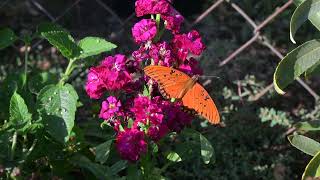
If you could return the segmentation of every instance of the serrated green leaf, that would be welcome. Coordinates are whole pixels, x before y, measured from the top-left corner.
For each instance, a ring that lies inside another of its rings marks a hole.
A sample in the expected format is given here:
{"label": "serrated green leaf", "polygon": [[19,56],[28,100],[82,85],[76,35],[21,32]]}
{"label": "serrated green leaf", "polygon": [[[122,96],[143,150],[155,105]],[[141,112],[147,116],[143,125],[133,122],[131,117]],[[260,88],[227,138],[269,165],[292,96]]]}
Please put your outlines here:
{"label": "serrated green leaf", "polygon": [[77,46],[69,32],[64,29],[58,25],[51,23],[43,23],[39,25],[38,29],[38,33],[44,38],[49,41],[49,43],[55,47],[60,51],[63,56],[69,59],[72,59],[79,56],[80,54],[81,48]]}
{"label": "serrated green leaf", "polygon": [[20,129],[24,127],[26,125],[31,123],[31,116],[32,116],[29,112],[24,100],[17,92],[14,92],[14,93],[11,98],[10,103],[10,110],[9,108],[10,115],[10,124],[12,124],[16,129]]}
{"label": "serrated green leaf", "polygon": [[82,59],[90,56],[97,55],[103,52],[107,52],[117,47],[115,44],[109,42],[102,38],[96,37],[87,37],[79,41],[78,45],[82,50],[79,57],[76,58],[78,59]]}
{"label": "serrated green leaf", "polygon": [[320,40],[312,40],[303,44],[295,49],[289,53],[282,59],[278,65],[274,74],[274,79],[273,84],[274,82],[275,89],[279,94],[283,94],[286,93],[282,90],[285,88],[297,78],[302,74],[315,65],[319,62],[320,58]]}
{"label": "serrated green leaf", "polygon": [[50,135],[60,142],[67,142],[70,134],[74,125],[75,116],[76,108],[78,97],[77,93],[74,89],[69,83],[64,85],[49,85],[42,89],[38,95],[37,104],[40,113],[45,125],[46,129]]}
{"label": "serrated green leaf", "polygon": [[182,160],[178,153],[174,152],[169,152],[166,157],[167,159],[173,162],[178,162],[182,161]]}
{"label": "serrated green leaf", "polygon": [[48,72],[42,72],[30,77],[28,82],[28,86],[29,90],[33,93],[38,94],[43,87],[50,84],[54,84],[58,82],[58,79],[56,75]]}
{"label": "serrated green leaf", "polygon": [[316,131],[320,131],[320,120],[314,120],[312,121],[300,122],[296,124],[295,123],[295,128],[296,128],[298,132],[303,132]]}
{"label": "serrated green leaf", "polygon": [[209,164],[211,159],[214,154],[214,150],[211,144],[203,135],[199,133],[200,138],[201,150],[201,155],[203,160],[205,164]]}
{"label": "serrated green leaf", "polygon": [[290,38],[293,43],[296,43],[294,39],[294,37],[297,31],[302,25],[304,23],[309,19],[315,27],[317,27],[319,31],[320,29],[320,13],[319,15],[320,7],[320,0],[306,0],[301,3],[298,6],[294,12],[290,22]]}
{"label": "serrated green leaf", "polygon": [[106,162],[109,156],[111,145],[113,141],[114,140],[109,140],[95,147],[95,154],[96,152],[95,160],[96,162],[100,162],[102,164]]}
{"label": "serrated green leaf", "polygon": [[5,28],[0,30],[0,50],[5,48],[13,44],[18,38],[12,30],[8,28]]}
{"label": "serrated green leaf", "polygon": [[320,150],[320,143],[312,139],[305,136],[299,135],[292,135],[288,136],[288,139],[291,144],[298,149],[307,154],[313,156]]}
{"label": "serrated green leaf", "polygon": [[306,167],[304,172],[302,176],[302,180],[306,180],[310,178],[308,177],[320,177],[320,152],[317,152],[317,153],[310,161]]}

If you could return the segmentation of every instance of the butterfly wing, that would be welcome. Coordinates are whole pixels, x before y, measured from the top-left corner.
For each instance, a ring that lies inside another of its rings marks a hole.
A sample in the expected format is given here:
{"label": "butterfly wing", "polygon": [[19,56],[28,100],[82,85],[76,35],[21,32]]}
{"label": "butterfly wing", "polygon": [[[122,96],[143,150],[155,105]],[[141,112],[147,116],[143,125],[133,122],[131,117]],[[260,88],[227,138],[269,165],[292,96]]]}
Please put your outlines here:
{"label": "butterfly wing", "polygon": [[185,95],[182,99],[182,101],[183,105],[190,109],[194,109],[198,114],[206,118],[210,123],[214,124],[218,124],[220,121],[220,117],[216,106],[214,102],[208,93],[200,84],[196,83]]}
{"label": "butterfly wing", "polygon": [[188,86],[187,88],[186,86],[191,79],[188,75],[182,72],[172,68],[161,66],[151,65],[144,68],[144,70],[145,74],[155,80],[159,85],[159,89],[162,95],[167,98],[180,98],[181,94],[185,95],[184,94],[183,92],[187,90]]}

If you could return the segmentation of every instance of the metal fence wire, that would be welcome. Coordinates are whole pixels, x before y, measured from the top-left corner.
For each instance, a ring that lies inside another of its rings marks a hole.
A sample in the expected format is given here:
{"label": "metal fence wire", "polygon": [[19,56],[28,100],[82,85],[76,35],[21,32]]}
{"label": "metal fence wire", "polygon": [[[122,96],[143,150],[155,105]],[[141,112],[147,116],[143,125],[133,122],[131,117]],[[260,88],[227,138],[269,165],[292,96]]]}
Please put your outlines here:
{"label": "metal fence wire", "polygon": [[[222,59],[219,64],[220,67],[232,62],[237,57],[241,56],[242,52],[256,42],[260,43],[281,60],[284,56],[275,46],[270,43],[271,41],[265,36],[263,34],[262,30],[267,26],[289,7],[293,5],[293,0],[288,1],[280,7],[276,8],[275,11],[266,18],[260,23],[258,23],[253,19],[242,9],[236,3],[229,0],[218,0],[214,2],[213,1],[212,5],[191,22],[186,19],[185,22],[188,29],[190,29],[194,26],[201,22],[212,13],[220,6],[223,4],[226,4],[231,7],[236,12],[251,26],[253,36],[249,39],[242,45],[238,48],[233,50],[233,52],[229,54],[226,54],[226,58]],[[36,0],[28,0],[37,10],[45,15],[51,22],[56,22],[65,17],[65,16],[69,11],[77,6],[80,2],[86,0],[75,0],[66,9],[62,10],[58,16],[54,17],[45,6]],[[125,26],[131,19],[135,17],[135,13],[133,13],[125,19],[120,18],[120,16],[109,6],[102,0],[95,0],[91,2],[97,4],[95,5],[102,7],[106,12],[112,16],[115,21],[120,24],[120,28],[116,34],[116,35],[125,30]],[[299,78],[297,81],[316,101],[319,100],[319,95],[307,84]],[[260,92],[256,95],[253,101],[257,100],[266,94],[270,90],[274,87],[272,83],[267,86]],[[0,8],[4,8],[9,1],[7,0],[0,4]],[[32,49],[33,48],[40,44],[43,41],[39,41],[32,45]],[[182,15],[184,14],[180,12]]]}

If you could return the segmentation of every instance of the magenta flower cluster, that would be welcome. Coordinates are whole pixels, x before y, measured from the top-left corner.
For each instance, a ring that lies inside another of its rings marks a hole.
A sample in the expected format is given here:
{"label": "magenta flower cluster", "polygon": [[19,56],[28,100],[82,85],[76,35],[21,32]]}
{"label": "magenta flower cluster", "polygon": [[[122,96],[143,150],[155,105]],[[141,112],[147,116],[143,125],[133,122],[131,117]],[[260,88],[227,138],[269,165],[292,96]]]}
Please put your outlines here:
{"label": "magenta flower cluster", "polygon": [[[181,33],[181,26],[184,20],[183,16],[173,8],[170,0],[136,0],[135,7],[137,17],[152,17],[150,18],[142,19],[133,26],[132,31],[133,41],[141,47],[132,52],[132,58],[127,58],[123,55],[108,56],[97,66],[90,68],[85,89],[90,98],[95,99],[102,99],[102,102],[99,117],[104,120],[113,127],[116,133],[116,147],[121,157],[129,161],[134,162],[140,159],[144,154],[148,152],[148,144],[152,141],[156,143],[170,132],[180,132],[183,128],[191,123],[193,117],[183,111],[179,102],[171,102],[163,98],[159,92],[156,83],[145,77],[142,71],[143,67],[147,64],[161,65],[178,69],[190,75],[198,74],[202,74],[202,70],[194,56],[199,56],[204,51],[205,47],[199,34],[196,30],[186,33]],[[164,32],[170,32],[173,36],[172,41],[161,41],[161,37]],[[150,93],[141,93],[145,91]]]}

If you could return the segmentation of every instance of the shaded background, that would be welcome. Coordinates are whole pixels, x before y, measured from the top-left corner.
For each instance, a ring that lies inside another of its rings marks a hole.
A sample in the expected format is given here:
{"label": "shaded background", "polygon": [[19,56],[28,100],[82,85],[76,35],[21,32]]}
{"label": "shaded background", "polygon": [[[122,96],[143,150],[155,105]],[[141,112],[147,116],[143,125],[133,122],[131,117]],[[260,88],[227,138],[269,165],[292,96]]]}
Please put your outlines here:
{"label": "shaded background", "polygon": [[[295,6],[291,3],[259,32],[263,35],[258,38],[234,58],[226,64],[220,65],[226,58],[254,36],[253,29],[245,18],[235,8],[240,8],[258,25],[279,8],[289,1],[281,0],[274,1],[266,0],[236,0],[229,2],[223,2],[191,28],[193,22],[204,12],[218,1],[200,0],[195,1],[175,0],[174,7],[187,19],[182,30],[186,32],[193,28],[199,30],[207,47],[206,51],[199,59],[205,75],[216,76],[215,78],[202,78],[201,81],[215,100],[219,108],[225,127],[213,127],[201,121],[195,121],[194,126],[210,140],[216,150],[216,163],[204,166],[200,160],[188,159],[168,169],[165,175],[173,179],[278,179],[299,179],[307,162],[311,158],[292,147],[285,138],[292,132],[292,125],[296,122],[303,120],[313,120],[318,119],[320,106],[315,99],[316,95],[310,93],[297,82],[288,88],[288,93],[284,96],[277,95],[271,86],[274,70],[280,58],[266,46],[271,45],[277,53],[285,54],[295,46],[289,41],[289,21]],[[87,36],[100,36],[118,45],[116,53],[123,53],[130,57],[131,52],[138,48],[133,42],[131,36],[131,27],[139,19],[134,16],[134,1],[112,0],[0,0],[0,27],[10,27],[18,34],[35,32],[37,24],[44,21],[55,21],[70,31],[77,40]],[[66,66],[66,61],[51,47],[47,43],[34,40],[30,58],[30,67],[37,70],[59,72]],[[78,91],[84,106],[78,112],[77,121],[88,120],[97,114],[97,103],[90,100],[86,95],[83,88],[86,77],[86,69],[100,60],[97,59],[76,72],[71,78]],[[22,56],[20,43],[15,46],[0,52],[0,82],[6,77],[18,66],[23,66],[20,60]],[[317,37],[315,29],[308,23],[298,33],[297,42],[302,42]],[[306,82],[311,89],[319,90],[319,79],[315,77]]]}

